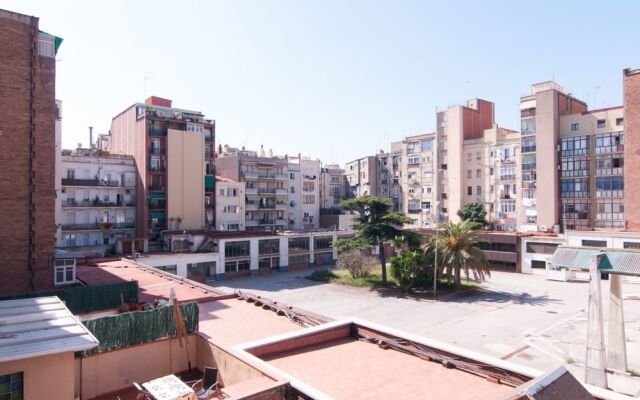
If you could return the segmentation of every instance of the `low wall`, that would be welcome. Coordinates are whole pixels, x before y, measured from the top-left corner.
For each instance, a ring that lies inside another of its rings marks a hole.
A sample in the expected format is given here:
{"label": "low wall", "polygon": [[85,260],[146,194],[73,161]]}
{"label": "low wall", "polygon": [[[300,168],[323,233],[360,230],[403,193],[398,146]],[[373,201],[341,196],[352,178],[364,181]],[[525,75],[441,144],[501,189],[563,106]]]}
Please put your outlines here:
{"label": "low wall", "polygon": [[[84,399],[89,399],[126,388],[131,386],[134,381],[139,383],[170,374],[187,370],[188,366],[186,346],[181,349],[178,338],[161,340],[88,356],[75,359],[76,378],[75,385],[75,396]],[[189,351],[192,367],[197,365],[198,335],[189,335]]]}
{"label": "low wall", "polygon": [[351,325],[345,325],[331,329],[305,335],[295,337],[251,348],[247,348],[246,351],[255,356],[261,358],[265,358],[275,354],[287,351],[292,351],[298,349],[349,337],[351,334]]}

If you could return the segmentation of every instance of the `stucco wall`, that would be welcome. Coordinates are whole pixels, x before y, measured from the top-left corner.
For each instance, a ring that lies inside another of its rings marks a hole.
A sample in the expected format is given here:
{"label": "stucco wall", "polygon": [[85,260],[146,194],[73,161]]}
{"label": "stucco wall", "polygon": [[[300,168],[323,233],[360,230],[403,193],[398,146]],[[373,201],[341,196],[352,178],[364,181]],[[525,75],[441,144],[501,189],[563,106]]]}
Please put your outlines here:
{"label": "stucco wall", "polygon": [[38,357],[22,360],[0,363],[0,375],[8,374],[22,371],[24,374],[23,379],[24,399],[36,399],[45,398],[51,400],[68,400],[74,398],[74,380],[70,377],[74,376],[74,365],[73,352],[61,353],[61,354]]}
{"label": "stucco wall", "polygon": [[204,135],[179,130],[169,129],[168,134],[167,158],[168,176],[167,216],[169,225],[171,227],[170,218],[181,218],[180,229],[201,229],[204,224]]}

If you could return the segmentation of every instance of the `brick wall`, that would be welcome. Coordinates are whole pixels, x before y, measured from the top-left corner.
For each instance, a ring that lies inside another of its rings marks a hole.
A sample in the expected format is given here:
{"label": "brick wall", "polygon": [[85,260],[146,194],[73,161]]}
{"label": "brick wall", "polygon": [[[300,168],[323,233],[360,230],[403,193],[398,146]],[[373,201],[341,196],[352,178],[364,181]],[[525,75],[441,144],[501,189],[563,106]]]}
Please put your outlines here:
{"label": "brick wall", "polygon": [[625,218],[628,230],[640,230],[640,191],[640,69],[625,69],[623,73],[624,111],[624,137],[625,135],[624,164],[625,189],[624,196]]}
{"label": "brick wall", "polygon": [[[54,191],[55,161],[55,59],[36,55],[33,78],[31,72],[31,57],[32,39],[37,43],[38,19],[0,10],[0,105],[0,166],[0,242],[1,268],[0,295],[50,288],[53,284],[53,249],[55,244]],[[30,209],[32,209],[32,227],[33,265],[29,268]],[[34,166],[33,183],[36,189],[31,191],[30,178],[30,154]],[[32,107],[36,110],[32,132],[30,116]],[[34,140],[31,146],[30,139],[33,132]],[[33,81],[34,87],[33,94],[30,89]]]}

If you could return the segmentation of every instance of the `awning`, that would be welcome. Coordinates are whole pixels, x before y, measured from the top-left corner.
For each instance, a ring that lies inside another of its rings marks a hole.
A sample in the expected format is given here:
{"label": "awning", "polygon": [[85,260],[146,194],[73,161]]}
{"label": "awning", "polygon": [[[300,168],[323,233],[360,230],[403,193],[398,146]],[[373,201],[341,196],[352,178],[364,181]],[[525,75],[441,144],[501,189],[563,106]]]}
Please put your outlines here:
{"label": "awning", "polygon": [[520,104],[520,110],[522,110],[534,108],[536,107],[536,101],[535,99],[533,100],[529,100],[525,101]]}
{"label": "awning", "polygon": [[602,272],[636,276],[640,276],[640,251],[625,249],[612,249],[610,248],[602,249],[582,247],[568,247],[560,246],[556,250],[549,261],[549,263],[556,267],[572,268],[585,270],[589,270],[589,263],[592,257],[598,254],[604,254],[597,268]]}
{"label": "awning", "polygon": [[151,193],[149,199],[152,200],[166,200],[166,195],[163,193]]}
{"label": "awning", "polygon": [[151,218],[156,219],[165,219],[165,213],[161,211],[152,211],[150,212]]}
{"label": "awning", "polygon": [[204,181],[205,189],[212,189],[214,186],[214,182],[215,180],[213,175],[205,175]]}

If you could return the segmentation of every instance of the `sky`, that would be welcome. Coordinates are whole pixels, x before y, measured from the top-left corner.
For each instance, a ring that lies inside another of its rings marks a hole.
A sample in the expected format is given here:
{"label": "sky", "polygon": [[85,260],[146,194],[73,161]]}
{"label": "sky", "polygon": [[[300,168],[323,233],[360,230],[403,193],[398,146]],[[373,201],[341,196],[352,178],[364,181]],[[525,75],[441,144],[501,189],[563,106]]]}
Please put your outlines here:
{"label": "sky", "polygon": [[131,105],[151,95],[172,99],[175,107],[197,110],[216,120],[216,143],[258,149],[261,145],[277,154],[302,154],[330,163],[343,163],[389,148],[389,143],[410,135],[432,132],[435,127],[435,111],[478,97],[495,102],[497,125],[519,129],[519,97],[529,93],[531,83],[553,79],[594,109],[622,103],[622,68],[640,66],[640,54],[635,43],[640,36],[640,2],[632,1],[390,1],[327,0],[127,1],[1,0],[0,8],[40,17],[40,29],[65,39],[57,55],[56,97],[63,102],[63,147],[89,144],[88,126],[94,126],[94,133],[108,133],[112,117]]}

